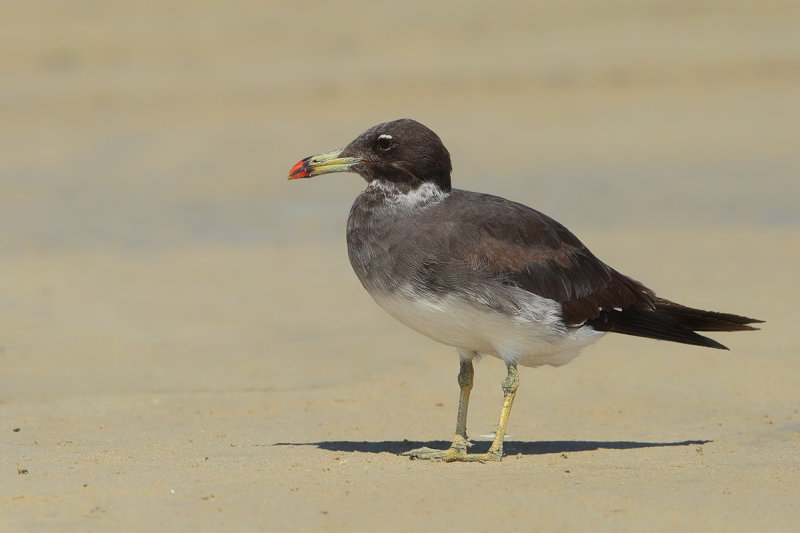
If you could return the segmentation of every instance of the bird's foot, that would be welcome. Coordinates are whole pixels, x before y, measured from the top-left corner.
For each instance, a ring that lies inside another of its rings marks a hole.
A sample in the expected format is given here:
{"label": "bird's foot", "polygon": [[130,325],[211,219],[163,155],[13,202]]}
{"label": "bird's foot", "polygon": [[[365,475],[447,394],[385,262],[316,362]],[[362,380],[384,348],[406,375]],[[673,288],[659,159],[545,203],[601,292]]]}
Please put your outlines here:
{"label": "bird's foot", "polygon": [[502,460],[502,448],[498,449],[494,447],[490,448],[488,452],[479,454],[475,453],[471,454],[466,451],[469,444],[466,439],[457,435],[454,441],[450,448],[443,450],[434,449],[427,447],[420,448],[401,453],[400,455],[407,456],[413,459],[432,460],[436,460],[448,462],[496,462]]}
{"label": "bird's foot", "polygon": [[499,462],[502,458],[502,454],[493,452],[489,452],[478,454],[470,454],[450,448],[446,450],[438,450],[425,447],[402,453],[401,455],[408,456],[412,459],[437,460],[448,462]]}

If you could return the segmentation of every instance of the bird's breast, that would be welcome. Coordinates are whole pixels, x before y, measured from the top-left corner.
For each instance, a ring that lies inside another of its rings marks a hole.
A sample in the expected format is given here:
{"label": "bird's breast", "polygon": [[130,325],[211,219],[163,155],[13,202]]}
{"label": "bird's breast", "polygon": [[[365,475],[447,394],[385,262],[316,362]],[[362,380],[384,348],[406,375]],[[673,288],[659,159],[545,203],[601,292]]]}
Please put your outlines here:
{"label": "bird's breast", "polygon": [[406,238],[410,230],[408,217],[398,209],[393,209],[368,195],[362,194],[357,199],[350,212],[347,227],[347,244],[349,260],[357,276],[368,291],[379,289],[391,291],[398,285],[400,279],[408,275],[409,261]]}
{"label": "bird's breast", "polygon": [[437,242],[431,227],[430,214],[447,195],[434,186],[423,185],[411,191],[399,191],[386,184],[376,181],[370,184],[357,198],[351,209],[347,226],[347,243],[350,262],[359,279],[368,291],[379,289],[391,292],[399,286],[425,279],[431,280],[430,275],[420,276],[421,271],[440,260],[441,247]]}

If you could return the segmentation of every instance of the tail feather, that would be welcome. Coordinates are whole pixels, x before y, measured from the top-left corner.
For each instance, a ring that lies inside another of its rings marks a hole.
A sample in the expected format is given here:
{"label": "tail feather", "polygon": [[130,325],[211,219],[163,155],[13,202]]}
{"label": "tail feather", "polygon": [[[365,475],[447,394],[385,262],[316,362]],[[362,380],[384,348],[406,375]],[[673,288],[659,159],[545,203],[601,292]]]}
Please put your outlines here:
{"label": "tail feather", "polygon": [[596,330],[605,331],[720,349],[728,349],[727,347],[712,339],[696,333],[696,331],[740,331],[757,329],[747,324],[764,322],[759,320],[732,314],[707,311],[692,308],[657,298],[654,309],[645,309],[634,307],[621,310],[604,311],[600,316],[586,323]]}
{"label": "tail feather", "polygon": [[747,324],[762,323],[764,321],[733,314],[701,310],[688,307],[663,299],[658,298],[655,303],[656,312],[667,316],[674,322],[694,331],[737,331],[756,330],[759,329]]}

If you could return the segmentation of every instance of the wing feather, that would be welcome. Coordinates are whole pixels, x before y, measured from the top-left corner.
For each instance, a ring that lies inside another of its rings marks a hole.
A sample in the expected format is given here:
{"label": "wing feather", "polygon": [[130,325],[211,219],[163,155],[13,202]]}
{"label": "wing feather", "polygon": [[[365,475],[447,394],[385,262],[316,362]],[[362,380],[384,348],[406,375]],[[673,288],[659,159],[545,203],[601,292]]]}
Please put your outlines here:
{"label": "wing feather", "polygon": [[605,310],[635,308],[650,310],[654,308],[654,293],[638,282],[619,273],[599,260],[578,238],[562,225],[544,214],[520,204],[498,197],[457,191],[464,195],[458,217],[458,229],[452,232],[449,246],[452,257],[465,263],[472,269],[514,285],[537,295],[559,302],[562,306],[563,319],[567,325],[578,325],[596,318]]}

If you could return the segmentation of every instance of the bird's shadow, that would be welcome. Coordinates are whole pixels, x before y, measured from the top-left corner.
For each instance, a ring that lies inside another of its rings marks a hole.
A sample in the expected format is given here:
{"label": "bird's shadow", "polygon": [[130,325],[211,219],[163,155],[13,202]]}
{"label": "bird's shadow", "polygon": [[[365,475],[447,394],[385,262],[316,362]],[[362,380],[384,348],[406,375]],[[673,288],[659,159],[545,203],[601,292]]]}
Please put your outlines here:
{"label": "bird's shadow", "polygon": [[[601,449],[622,450],[657,447],[667,447],[701,445],[711,442],[710,440],[687,440],[674,442],[599,441],[505,441],[504,446],[504,455],[538,455],[592,451]],[[315,446],[321,449],[338,452],[382,453],[386,452],[398,454],[420,447],[427,447],[437,449],[445,449],[450,446],[450,442],[441,440],[424,442],[403,440],[399,441],[329,441],[297,443],[282,442],[273,444],[277,446]],[[471,453],[483,453],[489,448],[490,442],[479,441],[469,448]]]}

